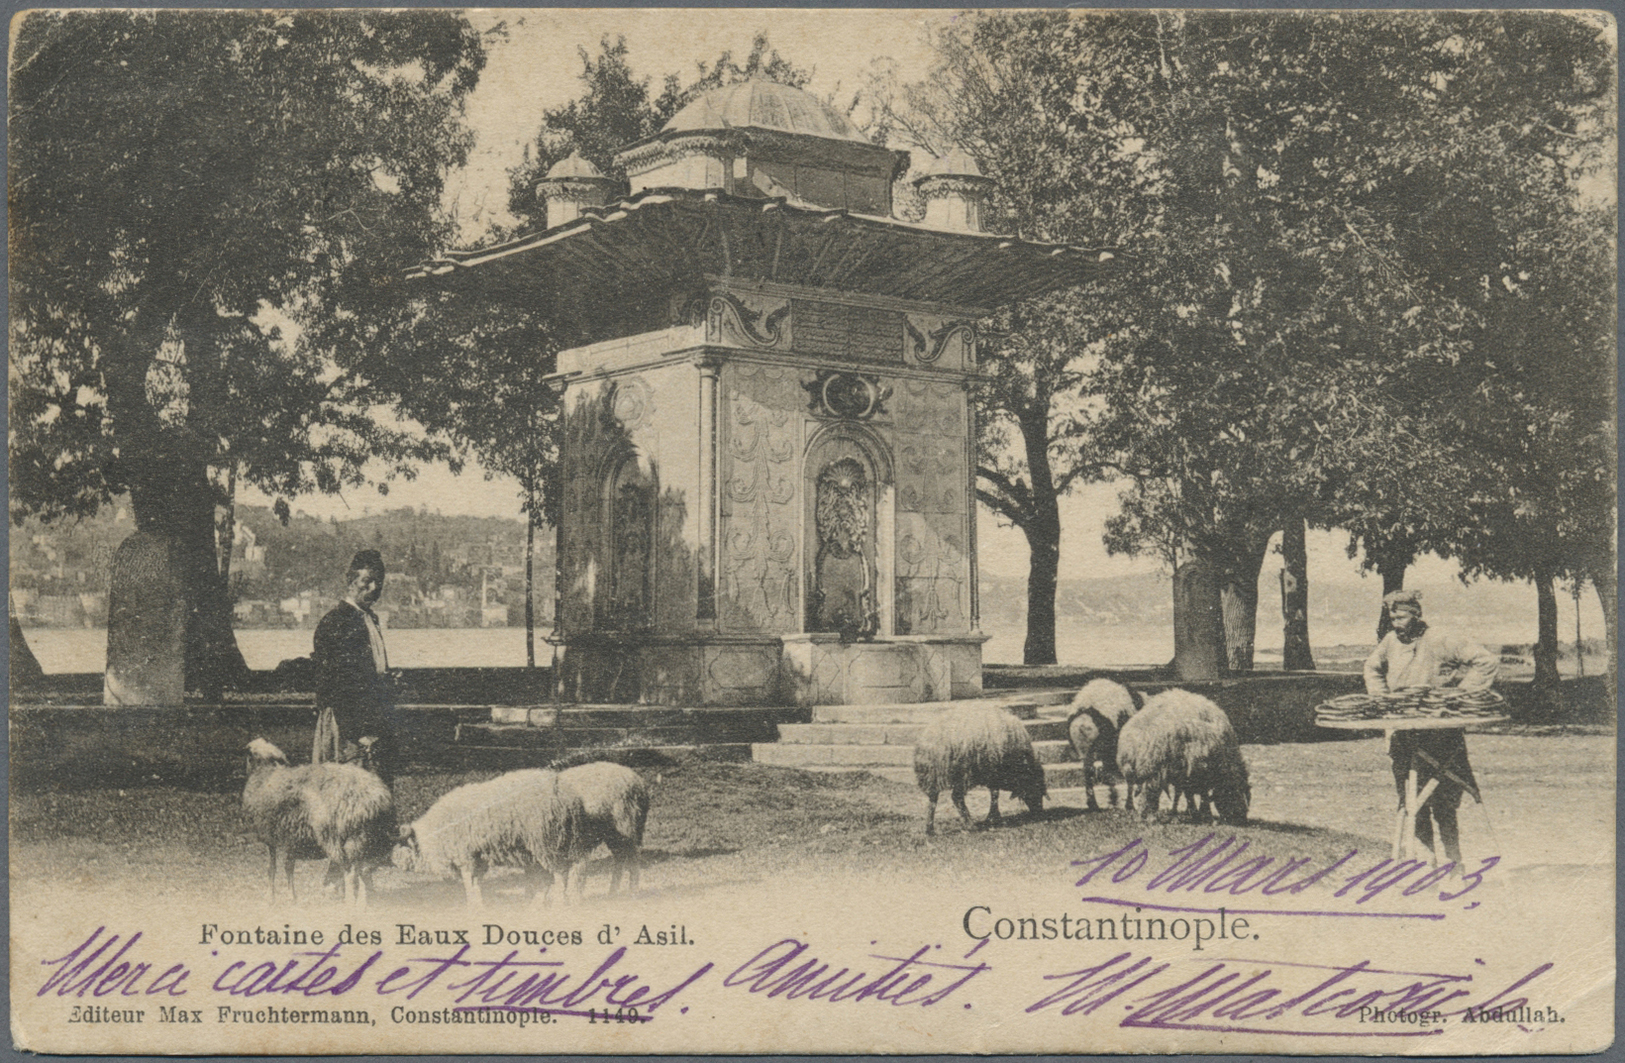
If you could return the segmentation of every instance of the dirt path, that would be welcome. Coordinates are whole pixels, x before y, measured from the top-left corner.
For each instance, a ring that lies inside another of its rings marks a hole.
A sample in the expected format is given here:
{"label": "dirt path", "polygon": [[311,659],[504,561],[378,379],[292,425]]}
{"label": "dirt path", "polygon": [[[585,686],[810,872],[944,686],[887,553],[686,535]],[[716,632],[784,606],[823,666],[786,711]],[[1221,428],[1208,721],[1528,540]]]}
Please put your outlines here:
{"label": "dirt path", "polygon": [[[826,775],[754,766],[694,764],[653,774],[655,799],[646,840],[645,888],[693,893],[724,883],[867,869],[908,879],[973,877],[991,861],[1008,870],[1043,871],[1139,835],[1168,842],[1200,828],[1174,824],[1149,826],[1119,811],[1084,813],[1082,791],[1056,792],[1042,817],[1017,816],[1001,831],[964,832],[944,797],[938,837],[928,841],[922,835],[923,797],[912,786],[865,775]],[[257,904],[265,881],[265,853],[241,815],[239,794],[154,788],[11,794],[11,868],[14,901],[63,889],[188,901],[195,898]],[[1498,855],[1503,869],[1574,866],[1612,872],[1614,843],[1615,740],[1608,734],[1473,735],[1469,747],[1486,803],[1462,810],[1463,847],[1469,858]],[[1395,800],[1381,738],[1335,742],[1245,746],[1253,787],[1252,823],[1238,832],[1279,853],[1339,854],[1351,846],[1379,853],[1390,843]],[[380,872],[379,901],[387,904],[456,904],[460,888],[388,869]],[[397,798],[404,819],[417,815],[439,795],[475,773],[410,775],[397,782]],[[320,865],[306,862],[299,871],[302,888],[314,893]],[[986,809],[985,794],[972,795],[971,810],[979,817]]]}

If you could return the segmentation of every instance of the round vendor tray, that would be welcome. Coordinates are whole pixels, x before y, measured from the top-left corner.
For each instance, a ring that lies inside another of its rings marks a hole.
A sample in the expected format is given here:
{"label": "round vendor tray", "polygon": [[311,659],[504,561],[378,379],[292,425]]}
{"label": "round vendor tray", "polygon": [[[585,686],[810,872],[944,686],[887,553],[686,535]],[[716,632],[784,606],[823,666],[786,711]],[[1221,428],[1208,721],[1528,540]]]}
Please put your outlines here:
{"label": "round vendor tray", "polygon": [[1316,726],[1329,729],[1378,731],[1464,729],[1478,726],[1508,722],[1512,718],[1507,715],[1449,718],[1420,716],[1416,717],[1376,718],[1349,720],[1316,721]]}

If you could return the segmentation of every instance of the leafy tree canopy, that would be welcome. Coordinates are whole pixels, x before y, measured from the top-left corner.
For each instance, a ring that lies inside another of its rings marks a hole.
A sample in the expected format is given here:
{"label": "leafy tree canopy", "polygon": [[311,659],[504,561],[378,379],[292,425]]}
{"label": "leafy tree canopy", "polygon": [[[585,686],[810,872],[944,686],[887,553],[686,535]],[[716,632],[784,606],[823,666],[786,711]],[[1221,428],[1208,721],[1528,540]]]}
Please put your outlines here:
{"label": "leafy tree canopy", "polygon": [[450,233],[439,204],[446,172],[464,162],[471,142],[460,111],[484,64],[483,40],[460,15],[430,11],[108,11],[28,12],[16,29],[10,80],[11,516],[81,516],[128,490],[138,527],[175,543],[194,607],[189,627],[188,682],[213,686],[241,669],[216,556],[215,505],[229,502],[239,478],[286,502],[287,497],[365,482],[365,463],[379,457],[404,473],[411,463],[446,451],[374,415],[398,394],[386,332],[403,287],[391,279],[438,248]]}
{"label": "leafy tree canopy", "polygon": [[[1113,474],[1132,484],[1107,539],[1113,549],[1206,559],[1250,596],[1267,536],[1293,515],[1352,530],[1376,557],[1397,541],[1404,566],[1416,549],[1464,552],[1481,522],[1523,535],[1482,501],[1513,494],[1546,511],[1566,465],[1592,470],[1612,461],[1597,432],[1608,423],[1606,370],[1611,256],[1590,245],[1577,269],[1583,234],[1613,230],[1583,216],[1580,187],[1607,159],[1613,143],[1612,52],[1599,24],[1563,13],[981,13],[954,21],[936,40],[941,62],[924,84],[880,93],[890,133],[936,150],[958,143],[998,182],[992,228],[1048,239],[1123,245],[1131,266],[1120,285],[1063,296],[1064,307],[1017,311],[1023,334],[991,345],[995,380],[984,433],[983,498],[1017,523],[1023,506],[1042,519],[1042,494],[1081,476]],[[1541,465],[1532,451],[1497,457],[1511,442],[1540,437],[1558,410],[1576,426]],[[1482,571],[1518,572],[1486,555]]]}
{"label": "leafy tree canopy", "polygon": [[77,12],[30,13],[18,29],[10,84],[12,512],[79,515],[132,488],[139,520],[162,523],[181,470],[228,466],[269,494],[285,497],[359,483],[368,457],[412,459],[435,453],[411,435],[380,424],[369,413],[392,396],[374,384],[364,322],[391,295],[390,274],[436,250],[449,233],[438,207],[445,173],[465,160],[470,143],[459,112],[484,63],[482,41],[462,18],[438,12]]}

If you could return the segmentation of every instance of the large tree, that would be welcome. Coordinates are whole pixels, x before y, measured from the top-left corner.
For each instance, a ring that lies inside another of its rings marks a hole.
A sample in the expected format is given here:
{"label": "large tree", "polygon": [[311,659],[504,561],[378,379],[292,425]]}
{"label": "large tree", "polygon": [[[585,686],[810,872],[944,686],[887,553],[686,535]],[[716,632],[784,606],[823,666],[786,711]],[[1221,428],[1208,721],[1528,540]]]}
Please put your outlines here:
{"label": "large tree", "polygon": [[[1102,15],[994,14],[960,19],[938,44],[946,63],[905,101],[911,129],[951,131],[1006,188],[1004,202],[1032,204],[1031,223],[1007,214],[1024,233],[1122,241],[1134,267],[1108,307],[1088,291],[1070,297],[1093,328],[1070,346],[1075,359],[1101,344],[1083,389],[1093,400],[1081,455],[1130,481],[1123,512],[1109,527],[1112,546],[1204,561],[1223,581],[1231,666],[1249,667],[1258,571],[1270,533],[1295,520],[1349,528],[1395,584],[1418,549],[1454,552],[1486,477],[1463,428],[1508,357],[1503,293],[1484,289],[1522,283],[1508,264],[1529,260],[1521,245],[1557,229],[1571,233],[1574,142],[1612,137],[1601,103],[1611,87],[1608,48],[1596,24],[1565,14],[1123,12]],[[1583,332],[1597,316],[1580,283],[1541,304]],[[1500,472],[1505,493],[1513,468],[1538,479],[1554,475],[1515,457]],[[1523,575],[1500,561],[1482,567],[1493,574]],[[1066,447],[1079,422],[1059,418]],[[1022,448],[1027,456],[1047,453],[1047,442]]]}
{"label": "large tree", "polygon": [[81,516],[128,491],[138,528],[172,540],[181,551],[194,612],[188,627],[188,685],[214,689],[242,671],[215,551],[214,514],[236,483],[251,483],[280,499],[362,483],[371,459],[399,469],[444,450],[373,414],[395,397],[376,383],[385,353],[379,322],[398,295],[397,270],[434,252],[450,234],[439,209],[443,179],[470,149],[460,107],[485,62],[481,38],[461,16],[443,11],[340,12],[40,11],[25,15],[15,29],[10,84],[11,505],[13,518]]}

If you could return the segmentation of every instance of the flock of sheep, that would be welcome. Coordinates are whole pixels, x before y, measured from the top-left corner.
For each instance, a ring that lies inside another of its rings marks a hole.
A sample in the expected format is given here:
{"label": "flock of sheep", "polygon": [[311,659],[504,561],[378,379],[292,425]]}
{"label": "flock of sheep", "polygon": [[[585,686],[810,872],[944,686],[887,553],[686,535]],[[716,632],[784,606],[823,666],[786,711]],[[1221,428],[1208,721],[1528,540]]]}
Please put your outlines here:
{"label": "flock of sheep", "polygon": [[[481,879],[492,865],[522,868],[528,892],[545,905],[558,877],[565,897],[582,890],[586,860],[603,844],[612,856],[610,892],[617,892],[623,871],[634,891],[639,883],[639,855],[650,803],[648,787],[635,771],[586,753],[542,768],[515,771],[448,791],[412,824],[399,825],[390,789],[363,765],[326,762],[294,767],[272,743],[258,737],[250,744],[243,806],[269,852],[270,896],[276,901],[280,876],[292,901],[294,861],[325,858],[342,883],[345,903],[365,908],[370,869],[385,863],[442,877],[460,877],[469,907],[482,905]],[[1207,699],[1183,690],[1167,690],[1145,702],[1123,685],[1099,678],[1087,684],[1072,701],[1067,731],[1082,767],[1088,807],[1094,809],[1097,762],[1116,806],[1115,772],[1125,781],[1127,807],[1154,818],[1164,792],[1171,796],[1170,813],[1177,813],[1182,799],[1188,817],[1244,823],[1251,798],[1247,772],[1234,731],[1224,712]],[[1046,793],[1045,775],[1023,723],[998,707],[972,704],[948,712],[921,731],[914,753],[915,776],[928,801],[924,831],[933,833],[937,799],[945,789],[967,825],[966,791],[983,786],[991,791],[989,822],[999,820],[998,793],[1008,791],[1038,813]]]}
{"label": "flock of sheep", "polygon": [[[1170,814],[1177,814],[1182,799],[1187,817],[1201,821],[1216,816],[1227,824],[1245,823],[1251,795],[1247,771],[1234,730],[1226,714],[1209,699],[1178,689],[1163,691],[1141,705],[1139,694],[1116,682],[1099,678],[1086,684],[1071,702],[1068,731],[1072,749],[1081,764],[1088,808],[1096,808],[1096,763],[1100,763],[1113,806],[1118,798],[1110,777],[1119,774],[1125,783],[1127,808],[1156,818],[1163,794],[1170,796]],[[998,793],[1004,789],[1023,801],[1033,813],[1041,810],[1046,791],[1045,778],[1026,729],[1014,716],[994,706],[968,705],[945,714],[921,731],[914,753],[915,776],[927,799],[925,832],[932,835],[938,796],[946,790],[964,823],[972,823],[964,798],[967,790],[987,786],[991,795],[988,822],[999,820]]]}
{"label": "flock of sheep", "polygon": [[413,823],[398,826],[391,790],[363,766],[330,762],[292,767],[279,748],[260,738],[250,744],[243,806],[270,854],[270,896],[274,904],[281,870],[290,900],[294,899],[293,864],[300,859],[328,859],[330,870],[342,877],[345,903],[365,908],[370,868],[392,862],[403,869],[461,878],[469,907],[482,906],[480,880],[492,865],[522,868],[528,892],[546,904],[557,875],[567,898],[573,874],[578,895],[584,887],[585,862],[603,843],[612,855],[610,893],[617,891],[624,870],[630,889],[637,889],[639,857],[649,806],[649,790],[640,776],[628,767],[600,760],[515,771],[450,790]]}

